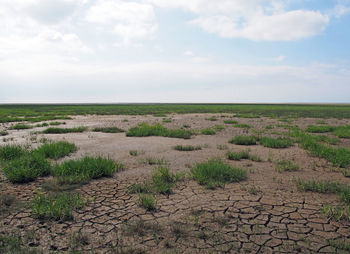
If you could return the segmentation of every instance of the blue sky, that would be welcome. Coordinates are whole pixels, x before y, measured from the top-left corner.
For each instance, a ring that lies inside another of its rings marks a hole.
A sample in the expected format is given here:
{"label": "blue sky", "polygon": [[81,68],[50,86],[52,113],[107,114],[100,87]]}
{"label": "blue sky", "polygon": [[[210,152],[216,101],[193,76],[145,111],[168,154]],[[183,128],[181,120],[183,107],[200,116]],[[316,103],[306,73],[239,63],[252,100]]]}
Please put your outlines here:
{"label": "blue sky", "polygon": [[151,0],[1,0],[0,8],[0,103],[16,103],[151,102],[227,102],[231,103],[246,102],[327,102],[350,103],[350,0]]}

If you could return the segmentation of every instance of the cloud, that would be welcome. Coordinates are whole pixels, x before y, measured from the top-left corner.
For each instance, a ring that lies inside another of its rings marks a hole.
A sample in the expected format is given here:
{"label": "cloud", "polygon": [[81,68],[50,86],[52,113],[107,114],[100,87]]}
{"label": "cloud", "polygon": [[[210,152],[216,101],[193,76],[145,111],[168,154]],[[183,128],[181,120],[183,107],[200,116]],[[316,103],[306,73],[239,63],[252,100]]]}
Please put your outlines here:
{"label": "cloud", "polygon": [[90,22],[100,24],[104,26],[113,26],[113,32],[122,38],[127,43],[135,39],[147,37],[153,34],[157,31],[157,25],[155,22],[155,14],[154,12],[153,5],[135,2],[128,2],[116,0],[117,1],[105,0],[99,0],[86,13],[85,19]]}
{"label": "cloud", "polygon": [[283,41],[296,40],[313,36],[322,33],[326,28],[329,22],[329,17],[317,11],[301,10],[293,10],[287,11],[288,4],[284,1],[278,0],[219,0],[215,1],[205,0],[181,0],[177,1],[155,0],[148,1],[162,8],[180,8],[198,14],[198,17],[190,21],[189,23],[197,26],[209,33],[216,34],[224,38],[243,38],[251,40]]}

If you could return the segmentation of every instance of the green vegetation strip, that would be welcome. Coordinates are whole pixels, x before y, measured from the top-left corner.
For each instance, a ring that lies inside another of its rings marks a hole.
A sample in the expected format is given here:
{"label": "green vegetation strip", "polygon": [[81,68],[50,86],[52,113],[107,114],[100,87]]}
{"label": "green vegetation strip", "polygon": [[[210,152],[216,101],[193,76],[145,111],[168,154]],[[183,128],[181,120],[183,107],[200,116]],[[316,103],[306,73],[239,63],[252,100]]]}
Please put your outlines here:
{"label": "green vegetation strip", "polygon": [[294,141],[290,139],[282,138],[278,138],[264,137],[259,140],[259,143],[265,147],[274,148],[287,148],[293,145],[294,143]]}
{"label": "green vegetation strip", "polygon": [[94,128],[93,131],[94,132],[112,133],[120,133],[125,131],[117,127],[96,127],[98,128]]}
{"label": "green vegetation strip", "polygon": [[257,138],[255,136],[243,135],[238,135],[240,136],[235,136],[233,139],[229,140],[229,143],[232,143],[238,145],[256,145],[257,141]]}
{"label": "green vegetation strip", "polygon": [[188,130],[176,129],[168,129],[163,126],[160,124],[150,125],[147,123],[142,123],[132,128],[126,133],[126,136],[133,137],[139,137],[156,136],[160,136],[173,138],[177,138],[190,139],[193,134],[192,132]]}
{"label": "green vegetation strip", "polygon": [[41,132],[44,134],[58,134],[75,133],[81,133],[85,131],[87,131],[88,128],[86,127],[80,126],[82,127],[68,128],[60,128],[52,127],[48,128]]}

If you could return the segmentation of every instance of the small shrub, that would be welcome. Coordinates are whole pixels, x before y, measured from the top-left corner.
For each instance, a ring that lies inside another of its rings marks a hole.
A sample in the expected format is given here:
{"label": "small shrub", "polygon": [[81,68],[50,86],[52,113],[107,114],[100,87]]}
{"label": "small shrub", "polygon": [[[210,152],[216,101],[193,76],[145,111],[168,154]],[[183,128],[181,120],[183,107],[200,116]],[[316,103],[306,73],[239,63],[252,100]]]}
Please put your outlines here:
{"label": "small shrub", "polygon": [[10,161],[19,158],[29,152],[21,146],[19,145],[6,145],[0,147],[0,159],[4,161]]}
{"label": "small shrub", "polygon": [[179,151],[190,151],[201,150],[201,147],[199,146],[185,145],[187,146],[183,145],[178,145],[173,148],[173,149]]}
{"label": "small shrub", "polygon": [[322,133],[331,132],[335,130],[335,127],[333,126],[316,126],[310,125],[306,130],[307,132],[314,133]]}
{"label": "small shrub", "polygon": [[156,210],[156,200],[153,195],[145,194],[139,194],[139,205],[144,208],[148,211],[152,211]]}
{"label": "small shrub", "polygon": [[215,135],[216,133],[216,131],[210,128],[206,128],[201,130],[201,134],[206,135]]}
{"label": "small shrub", "polygon": [[123,165],[112,160],[101,157],[87,157],[89,156],[76,160],[72,160],[66,161],[59,165],[55,165],[53,172],[60,182],[69,184],[76,183],[87,182],[93,179],[104,177],[111,177],[114,173],[123,169],[124,167]]}
{"label": "small shrub", "polygon": [[4,173],[8,180],[14,183],[24,183],[32,181],[41,176],[46,176],[50,174],[51,166],[49,161],[39,154],[31,153],[31,154],[15,159],[6,164],[3,168]]}
{"label": "small shrub", "polygon": [[112,133],[120,133],[125,131],[117,127],[97,127],[99,128],[94,128],[93,131],[94,132]]}
{"label": "small shrub", "polygon": [[256,145],[257,139],[255,136],[242,135],[240,136],[236,136],[228,142],[238,145]]}
{"label": "small shrub", "polygon": [[225,120],[224,123],[227,124],[238,124],[238,121],[234,120]]}
{"label": "small shrub", "polygon": [[61,220],[63,221],[68,220],[72,220],[73,218],[72,210],[78,208],[84,207],[84,202],[81,198],[79,194],[62,193],[62,194],[55,195],[51,196],[38,193],[34,198],[32,205],[32,212],[33,216],[39,219],[50,220],[57,220],[55,221]]}
{"label": "small shrub", "polygon": [[58,159],[66,156],[76,151],[77,149],[76,145],[75,144],[64,141],[57,141],[59,142],[46,143],[41,146],[34,151],[35,152],[40,154],[47,158],[54,159]]}
{"label": "small shrub", "polygon": [[0,131],[0,136],[4,136],[8,135],[8,132],[6,131]]}
{"label": "small shrub", "polygon": [[82,127],[68,128],[60,128],[52,127],[48,128],[41,132],[44,134],[58,134],[75,133],[81,133],[87,130],[89,128],[85,127],[84,127],[80,126]]}
{"label": "small shrub", "polygon": [[195,164],[197,165],[191,169],[191,174],[194,179],[200,184],[205,185],[210,188],[214,188],[218,186],[223,186],[227,183],[234,182],[238,182],[247,179],[247,172],[242,169],[233,167],[223,162],[219,159],[212,159],[207,162]]}
{"label": "small shrub", "polygon": [[33,128],[32,126],[25,124],[23,124],[19,123],[11,127],[9,128],[15,130],[29,129]]}
{"label": "small shrub", "polygon": [[276,171],[280,172],[287,171],[298,171],[300,168],[300,166],[296,164],[292,161],[288,160],[280,160],[277,165],[276,170]]}
{"label": "small shrub", "polygon": [[265,147],[274,148],[287,148],[293,145],[294,143],[291,139],[281,138],[276,138],[264,137],[259,140],[259,143]]}

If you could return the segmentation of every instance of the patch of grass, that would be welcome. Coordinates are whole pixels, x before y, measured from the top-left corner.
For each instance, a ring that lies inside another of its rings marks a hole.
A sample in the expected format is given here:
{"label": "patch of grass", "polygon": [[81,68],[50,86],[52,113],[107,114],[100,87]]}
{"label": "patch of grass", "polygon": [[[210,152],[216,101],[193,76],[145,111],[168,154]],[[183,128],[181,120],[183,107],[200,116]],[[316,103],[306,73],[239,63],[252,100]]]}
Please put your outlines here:
{"label": "patch of grass", "polygon": [[227,150],[228,148],[228,146],[226,145],[217,145],[217,149],[222,150]]}
{"label": "patch of grass", "polygon": [[111,133],[120,133],[125,131],[117,127],[97,127],[99,128],[95,128],[91,131],[96,132]]}
{"label": "patch of grass", "polygon": [[142,123],[137,126],[130,129],[129,130],[126,134],[126,136],[133,137],[137,137],[156,136],[160,136],[174,138],[180,138],[187,139],[191,138],[192,134],[193,134],[191,131],[179,129],[172,129],[170,130],[166,128],[160,124],[150,125],[146,123]]}
{"label": "patch of grass", "polygon": [[0,131],[0,136],[5,136],[9,134],[7,131]]}
{"label": "patch of grass", "polygon": [[163,113],[156,113],[152,115],[155,117],[166,117],[167,115]]}
{"label": "patch of grass", "polygon": [[35,150],[34,152],[38,153],[42,155],[46,158],[54,159],[56,160],[60,158],[64,157],[76,151],[77,149],[76,145],[72,143],[70,143],[66,141],[60,141],[56,142],[48,143],[44,144]]}
{"label": "patch of grass", "polygon": [[294,143],[294,141],[290,139],[284,138],[276,138],[264,137],[259,140],[259,143],[265,147],[274,148],[287,148],[293,145]]}
{"label": "patch of grass", "polygon": [[238,121],[236,120],[231,120],[233,119],[229,120],[225,120],[224,123],[227,124],[238,124]]}
{"label": "patch of grass", "polygon": [[58,134],[75,133],[81,133],[85,131],[87,131],[88,128],[86,127],[80,126],[82,127],[68,128],[60,128],[52,127],[48,128],[41,132],[44,134]]}
{"label": "patch of grass", "polygon": [[249,150],[245,151],[242,151],[238,152],[228,151],[226,154],[226,158],[230,160],[236,160],[238,161],[244,159],[248,159],[257,162],[261,162],[262,160],[259,156],[255,155],[251,155],[249,151]]}
{"label": "patch of grass", "polygon": [[202,149],[201,146],[184,145],[183,145],[178,145],[172,148],[175,150],[180,151],[191,151],[200,150]]}
{"label": "patch of grass", "polygon": [[259,117],[261,116],[252,114],[246,113],[239,113],[234,115],[235,117],[244,118],[261,118]]}
{"label": "patch of grass", "polygon": [[66,183],[62,183],[58,181],[58,180],[54,178],[55,179],[45,181],[41,186],[44,191],[58,193],[67,192],[71,191],[83,185],[81,184],[83,183],[72,184]]}
{"label": "patch of grass", "polygon": [[148,193],[152,193],[153,191],[153,186],[151,184],[147,183],[142,184],[138,183],[134,184],[133,184],[128,187],[128,193],[133,194]]}
{"label": "patch of grass", "polygon": [[234,182],[238,182],[247,179],[247,172],[243,169],[233,167],[223,162],[219,159],[212,159],[207,162],[201,163],[196,164],[191,170],[191,174],[193,178],[200,184],[205,185],[209,188],[214,188],[219,186],[223,186],[227,183]]}
{"label": "patch of grass", "polygon": [[22,146],[18,145],[14,145],[10,144],[11,145],[5,145],[0,147],[0,160],[5,161],[10,161],[18,158],[28,153],[28,151]]}
{"label": "patch of grass", "polygon": [[216,133],[217,132],[213,129],[209,128],[204,128],[206,129],[202,129],[200,133],[204,135],[215,135]]}
{"label": "patch of grass", "polygon": [[114,173],[123,169],[125,167],[121,164],[116,162],[111,159],[104,158],[100,156],[98,157],[89,157],[87,156],[77,160],[73,160],[65,161],[61,164],[55,166],[53,170],[53,175],[57,177],[59,182],[69,184],[82,183],[90,181],[91,179],[95,179],[103,177],[111,177]]}
{"label": "patch of grass", "polygon": [[53,121],[55,122],[50,122],[49,125],[52,126],[65,125],[66,123],[67,122],[63,122]]}
{"label": "patch of grass", "polygon": [[30,125],[19,123],[17,124],[16,124],[10,127],[10,129],[16,130],[29,129],[34,128]]}
{"label": "patch of grass", "polygon": [[212,121],[217,121],[217,118],[213,116],[209,118],[205,118],[205,120]]}
{"label": "patch of grass", "polygon": [[144,164],[153,165],[169,165],[169,161],[166,160],[162,158],[160,159],[155,158],[151,157],[148,157],[143,160],[140,161],[144,163]]}
{"label": "patch of grass", "polygon": [[327,204],[323,204],[322,211],[322,213],[328,217],[337,221],[345,220],[346,221],[350,221],[350,205],[344,205],[340,204],[336,205]]}
{"label": "patch of grass", "polygon": [[165,167],[160,167],[154,171],[152,175],[152,179],[153,185],[154,190],[159,193],[168,195],[172,193],[172,189],[177,181],[178,181],[179,176],[174,174],[170,172],[169,168]]}
{"label": "patch of grass", "polygon": [[50,162],[41,155],[34,153],[29,154],[13,160],[5,164],[3,168],[3,172],[8,180],[13,183],[24,183],[33,181],[37,178],[41,176],[46,176],[50,174],[51,166]]}
{"label": "patch of grass", "polygon": [[47,123],[43,123],[41,124],[36,124],[35,127],[46,127],[50,125]]}
{"label": "patch of grass", "polygon": [[333,132],[333,134],[339,138],[350,138],[350,125],[346,125],[348,126],[341,126],[336,128]]}
{"label": "patch of grass", "polygon": [[307,132],[314,133],[323,133],[330,132],[334,131],[336,127],[332,126],[322,125],[324,126],[318,126],[310,125],[306,130]]}
{"label": "patch of grass", "polygon": [[350,252],[350,243],[349,239],[337,239],[335,240],[330,240],[329,242],[331,246],[336,248],[337,249]]}
{"label": "patch of grass", "polygon": [[315,123],[318,124],[323,124],[321,125],[326,124],[328,123],[324,120],[319,120]]}
{"label": "patch of grass", "polygon": [[255,136],[243,135],[238,135],[240,136],[235,136],[233,139],[229,140],[229,143],[232,143],[238,145],[256,145],[257,141],[257,138]]}
{"label": "patch of grass", "polygon": [[300,170],[300,166],[296,164],[292,161],[291,160],[287,160],[283,159],[278,162],[276,167],[276,171],[280,172],[280,173],[284,171],[296,171]]}
{"label": "patch of grass", "polygon": [[267,125],[265,128],[265,129],[270,130],[270,129],[274,129],[276,127],[273,125]]}
{"label": "patch of grass", "polygon": [[161,121],[164,123],[171,123],[172,121],[173,120],[169,118],[165,118]]}
{"label": "patch of grass", "polygon": [[217,131],[221,131],[225,129],[225,126],[221,125],[218,125],[214,126],[214,129]]}
{"label": "patch of grass", "polygon": [[156,209],[157,202],[154,196],[149,194],[139,194],[139,201],[138,201],[140,206],[144,208],[148,211],[155,211]]}
{"label": "patch of grass", "polygon": [[72,213],[73,209],[79,208],[83,207],[85,202],[82,199],[79,194],[63,193],[55,195],[46,195],[39,193],[34,197],[32,204],[32,213],[34,217],[39,219],[46,220],[53,220],[57,221],[59,220],[63,221],[68,220],[73,220],[73,215]]}
{"label": "patch of grass", "polygon": [[341,193],[346,187],[340,183],[328,181],[317,181],[313,180],[309,181],[301,179],[297,180],[297,188],[303,191],[308,191],[320,193],[330,193],[334,194]]}
{"label": "patch of grass", "polygon": [[17,254],[35,254],[40,253],[42,252],[38,252],[36,249],[25,245],[25,239],[21,237],[20,233],[10,232],[12,233],[0,233],[0,253]]}
{"label": "patch of grass", "polygon": [[234,127],[247,129],[252,128],[252,126],[248,124],[236,124],[232,126],[234,126]]}

